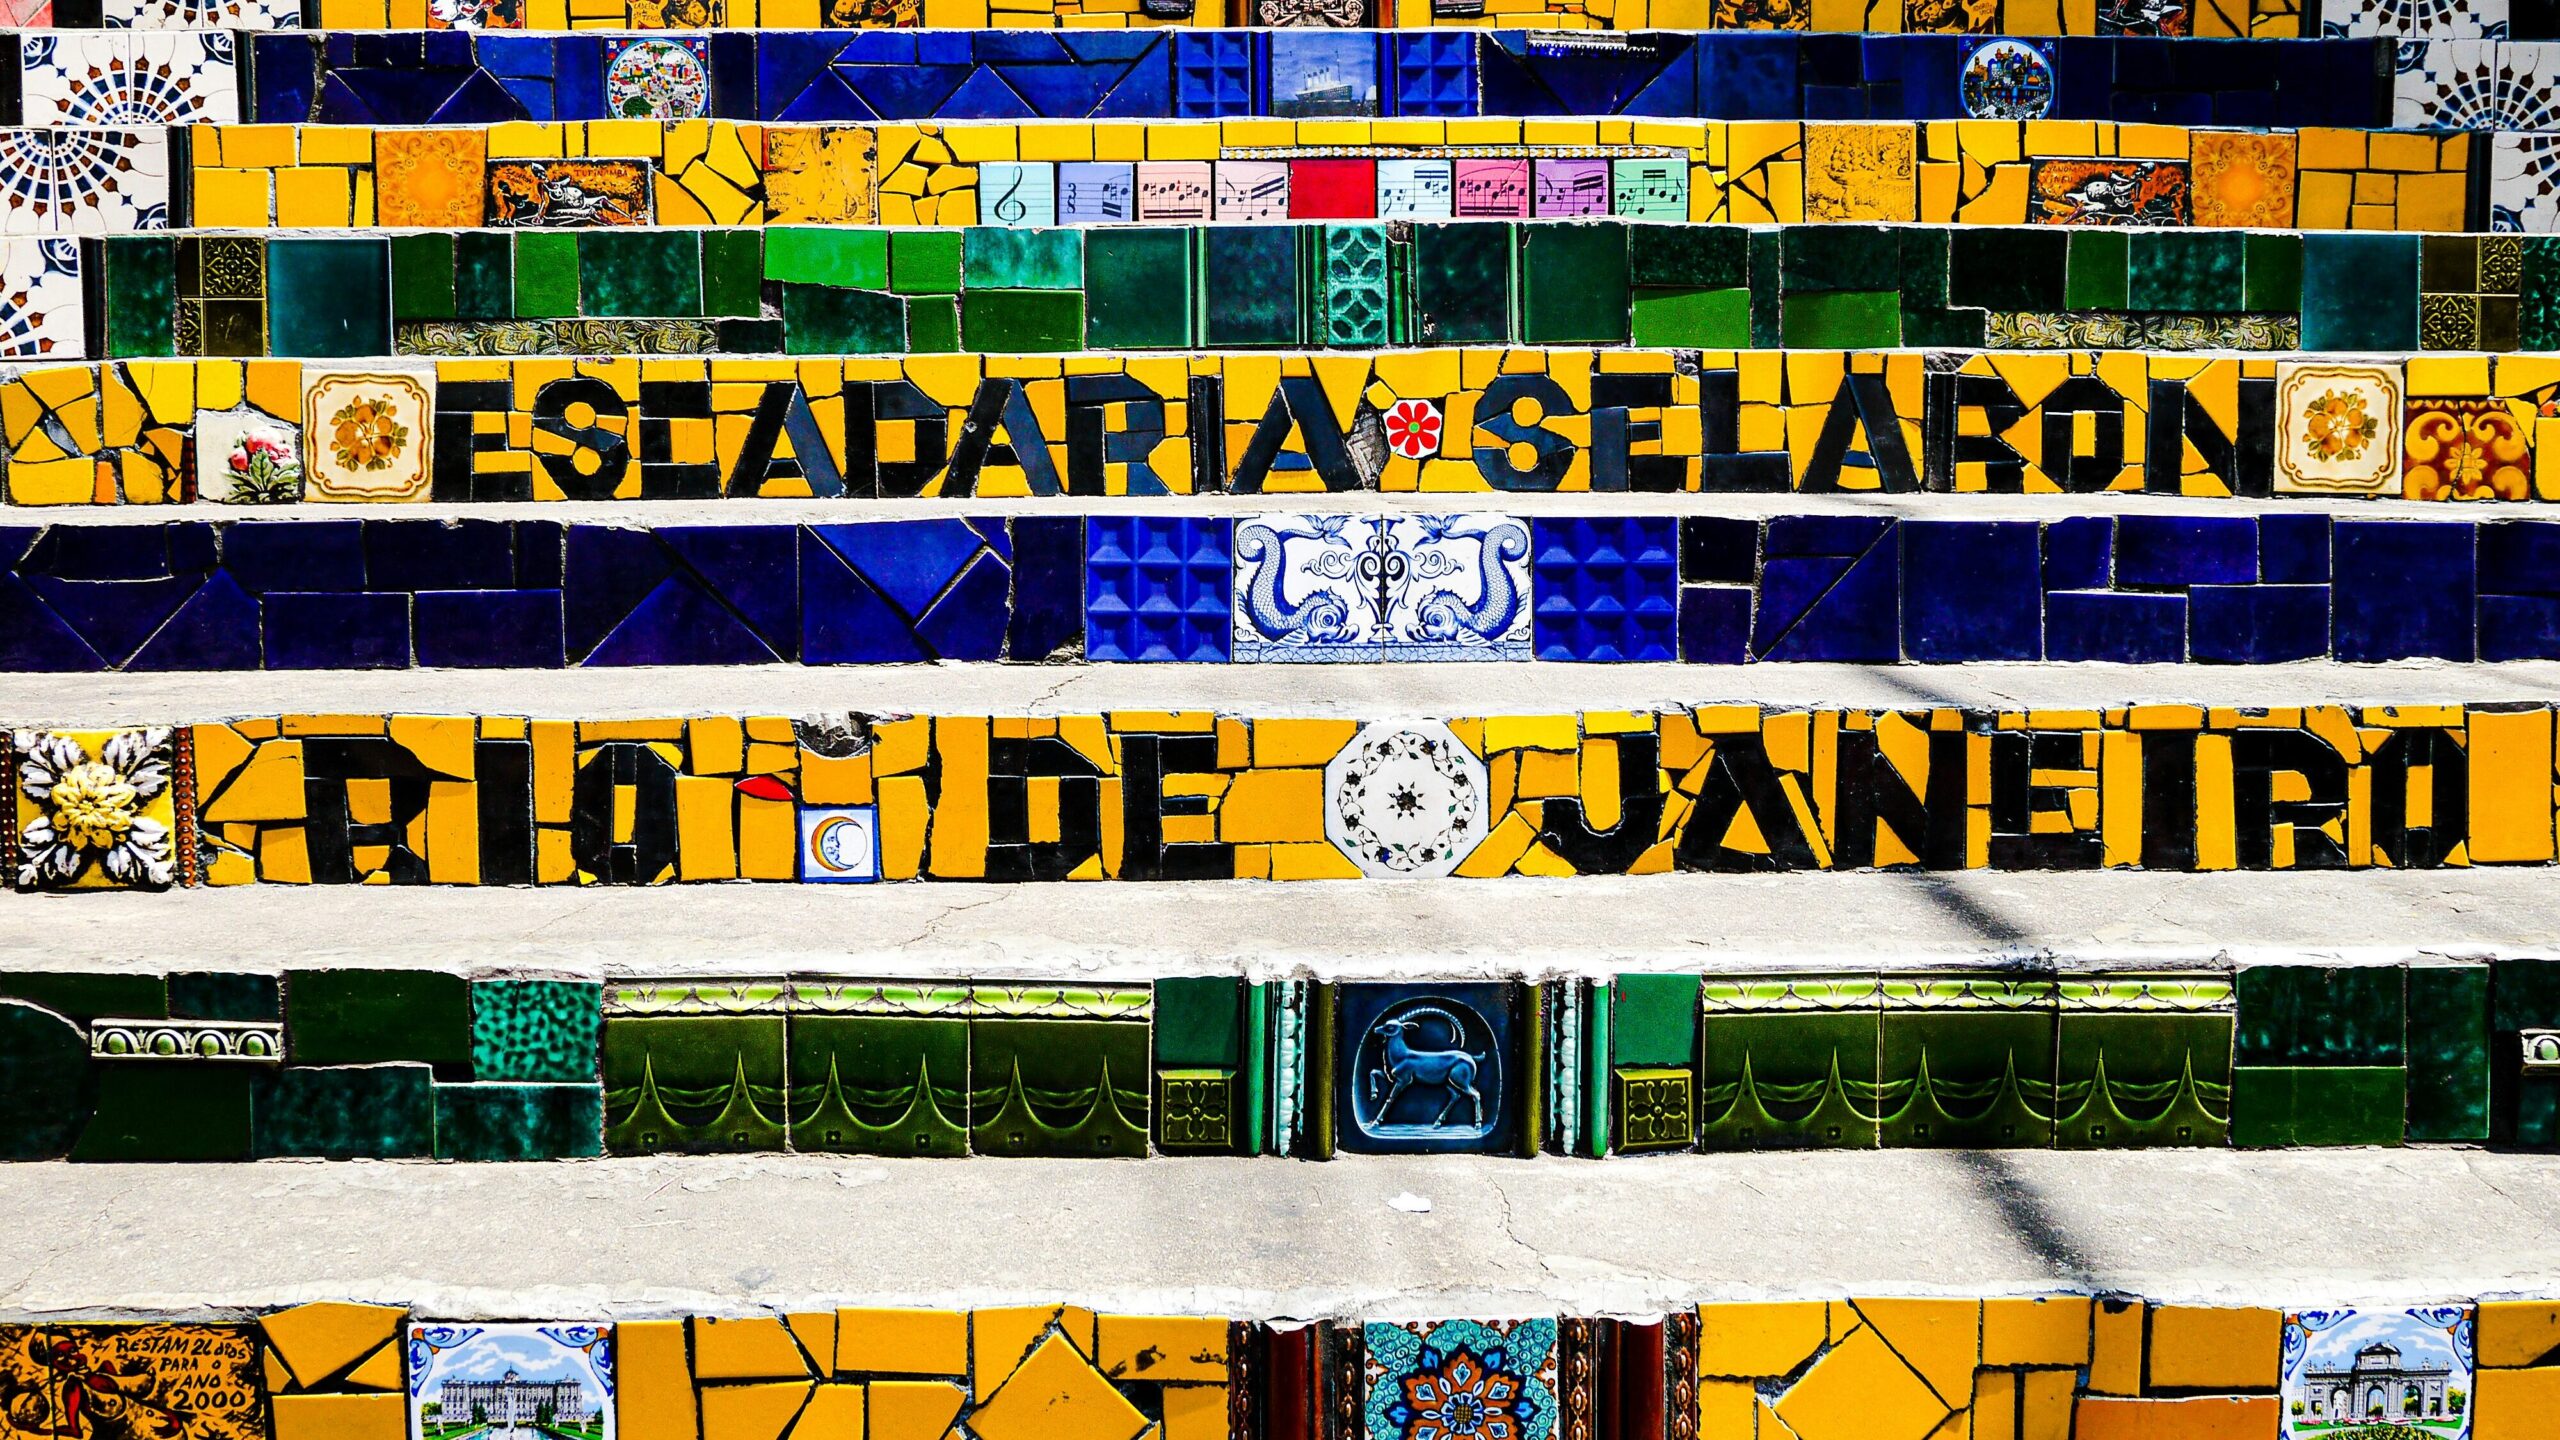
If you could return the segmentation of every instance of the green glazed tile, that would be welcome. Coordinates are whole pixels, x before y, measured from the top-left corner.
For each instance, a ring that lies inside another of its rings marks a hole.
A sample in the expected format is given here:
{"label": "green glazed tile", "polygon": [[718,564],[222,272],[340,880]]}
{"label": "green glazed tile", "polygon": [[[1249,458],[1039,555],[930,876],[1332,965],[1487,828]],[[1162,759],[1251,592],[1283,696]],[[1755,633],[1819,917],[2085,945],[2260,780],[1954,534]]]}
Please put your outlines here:
{"label": "green glazed tile", "polygon": [[2128,302],[2130,235],[2121,232],[2088,229],[2070,231],[2065,294],[2066,307],[2075,310],[2112,310],[2126,308]]}
{"label": "green glazed tile", "polygon": [[1985,346],[1988,322],[1988,312],[1969,309],[1932,309],[1916,310],[1905,307],[1901,321],[1902,344],[1906,346],[1979,349]]}
{"label": "green glazed tile", "polygon": [[2224,1145],[2228,1139],[2231,1112],[2233,1017],[2227,1013],[2092,1013],[2065,1008],[2059,1020],[2055,1110],[2055,1143],[2063,1148],[2114,1148]]}
{"label": "green glazed tile", "polygon": [[1670,974],[1629,974],[1617,976],[1610,988],[1611,1065],[1622,1067],[1678,1067],[1693,1064],[1698,1056],[1699,999],[1700,983],[1698,976]]}
{"label": "green glazed tile", "polygon": [[1940,309],[1948,306],[1951,280],[1951,232],[1937,228],[1912,227],[1899,232],[1899,289],[1905,311]]}
{"label": "green glazed tile", "polygon": [[1629,324],[1628,252],[1624,226],[1597,222],[1530,226],[1522,229],[1522,339],[1529,343],[1626,343]]}
{"label": "green glazed tile", "polygon": [[2541,1148],[2560,1144],[2560,1078],[2547,1075],[2519,1076],[2514,1089],[2511,1133],[2498,1136],[2502,1143]]}
{"label": "green glazed tile", "polygon": [[915,354],[956,353],[960,350],[959,302],[955,295],[916,296],[907,301],[908,352]]}
{"label": "green glazed tile", "polygon": [[470,1003],[467,983],[460,976],[424,971],[341,969],[291,971],[287,977],[288,1058],[292,1063],[316,1065],[406,1060],[461,1066],[470,1060]]}
{"label": "green glazed tile", "polygon": [[756,317],[761,314],[763,261],[762,233],[753,229],[703,232],[701,252],[702,314],[713,317]]}
{"label": "green glazed tile", "polygon": [[399,234],[391,237],[393,292],[393,318],[398,321],[449,319],[456,317],[456,272],[455,235],[448,233]]}
{"label": "green glazed tile", "polygon": [[1239,1064],[1242,1051],[1241,1028],[1245,1005],[1245,981],[1234,977],[1161,978],[1153,985],[1155,1064],[1166,1069],[1232,1069]]}
{"label": "green glazed tile", "polygon": [[1511,339],[1512,226],[1499,222],[1456,222],[1413,225],[1411,266],[1414,339],[1421,345],[1440,345],[1499,342]]}
{"label": "green glazed tile", "polygon": [[1074,291],[1034,290],[983,290],[973,287],[960,297],[960,326],[962,343],[969,349],[983,353],[1042,352],[1072,351],[1082,348],[1084,331],[1084,296]]}
{"label": "green glazed tile", "polygon": [[1782,328],[1782,293],[1783,247],[1780,231],[1752,231],[1750,243],[1751,344],[1760,348],[1779,347]]}
{"label": "green glazed tile", "polygon": [[96,1065],[96,1110],[70,1152],[74,1161],[220,1161],[252,1158],[253,1091],[263,1067],[234,1063],[174,1061],[129,1061]]}
{"label": "green glazed tile", "polygon": [[972,1151],[982,1155],[1129,1156],[1145,1154],[1150,1102],[1146,1026],[1125,1022],[1050,1020],[978,1019],[970,1022]]}
{"label": "green glazed tile", "polygon": [[2251,234],[2245,240],[2245,285],[2244,308],[2249,312],[2288,314],[2299,312],[2302,296],[2302,243],[2299,234]]}
{"label": "green glazed tile", "polygon": [[1640,289],[1631,293],[1631,335],[1633,345],[1661,347],[1746,348],[1752,344],[1749,290],[1741,288],[1717,289]]}
{"label": "green glazed tile", "polygon": [[1876,1148],[1880,1014],[1871,1007],[1844,1011],[1709,1013],[1700,1029],[1699,1148],[1709,1150],[1816,1148]]}
{"label": "green glazed tile", "polygon": [[1179,348],[1191,345],[1192,285],[1191,232],[1182,229],[1104,228],[1089,232],[1086,245],[1087,346],[1099,349]]}
{"label": "green glazed tile", "polygon": [[893,295],[822,285],[785,282],[780,287],[786,353],[798,355],[895,354],[905,349],[905,301]]}
{"label": "green glazed tile", "polygon": [[603,1099],[594,1084],[510,1083],[438,1084],[434,1092],[437,1157],[463,1161],[530,1161],[602,1155]]}
{"label": "green glazed tile", "polygon": [[900,230],[892,233],[890,243],[890,285],[899,294],[957,294],[962,288],[962,242],[960,234],[945,230]]}
{"label": "green glazed tile", "polygon": [[578,232],[582,313],[589,316],[624,317],[685,317],[703,314],[703,288],[701,231],[606,228]]}
{"label": "green glazed tile", "polygon": [[1882,1015],[1880,1036],[1880,1144],[1898,1148],[2048,1148],[2054,1143],[2053,1103],[2058,1016],[2049,1001],[2036,1008],[1988,1010],[1900,1010],[1889,1006]]}
{"label": "green glazed tile", "polygon": [[507,232],[475,231],[456,235],[454,245],[454,288],[456,317],[462,319],[507,319],[515,316],[514,261],[513,237]]}
{"label": "green glazed tile", "polygon": [[597,1050],[601,1028],[601,986],[592,982],[519,980],[486,980],[472,984],[472,1076],[479,1081],[593,1082],[598,1072]]}
{"label": "green glazed tile", "polygon": [[2412,967],[2407,973],[2408,1137],[2413,1140],[2477,1141],[2489,1138],[2490,1079],[2488,1014],[2489,970],[2485,965]]}
{"label": "green glazed tile", "polygon": [[1788,294],[1783,309],[1783,343],[1790,347],[1823,348],[1874,348],[1900,345],[1900,295],[1889,290],[1873,292],[1838,291]]}
{"label": "green glazed tile", "polygon": [[799,1151],[941,1156],[964,1156],[969,1150],[969,1021],[903,1016],[799,1014],[790,1018],[789,1065],[793,1080],[789,1118],[791,1147]]}
{"label": "green glazed tile", "polygon": [[268,285],[269,353],[281,356],[326,357],[370,356],[390,354],[391,252],[384,238],[329,238],[274,239],[268,242]]}
{"label": "green glazed tile", "polygon": [[1648,224],[1628,227],[1629,275],[1632,286],[1711,290],[1741,288],[1749,284],[1749,247],[1752,233],[1740,227]]}
{"label": "green glazed tile", "polygon": [[776,281],[809,283],[856,289],[885,289],[888,284],[888,244],[886,231],[803,227],[778,227],[765,230],[765,279]]}
{"label": "green glazed tile", "polygon": [[1790,225],[1779,232],[1780,280],[1789,301],[1804,292],[1847,291],[1893,291],[1897,287],[1901,264],[1900,239],[1893,227],[1835,224]]}
{"label": "green glazed tile", "polygon": [[2521,237],[2520,322],[2519,347],[2528,350],[2560,350],[2560,235],[2531,235]]}
{"label": "green glazed tile", "polygon": [[273,1076],[254,1102],[254,1150],[259,1157],[306,1157],[336,1159],[426,1157],[436,1154],[435,1102],[432,1068],[418,1063],[338,1068],[293,1066]]}
{"label": "green glazed tile", "polygon": [[25,1003],[0,1002],[0,1160],[39,1160],[60,1158],[69,1150],[89,1112],[84,1096],[91,1068],[85,1031],[61,1017]]}
{"label": "green glazed tile", "polygon": [[1389,334],[1388,240],[1385,227],[1377,225],[1339,224],[1324,227],[1324,344],[1335,346],[1380,346],[1387,343]]}
{"label": "green glazed tile", "polygon": [[1203,305],[1202,341],[1211,346],[1295,345],[1300,342],[1296,247],[1297,232],[1292,228],[1222,226],[1199,231]]}
{"label": "green glazed tile", "polygon": [[282,1019],[281,981],[277,975],[213,972],[178,972],[167,976],[167,1011],[173,1017],[206,1020],[239,1021],[276,1021]]}
{"label": "green glazed tile", "polygon": [[2401,1067],[2236,1067],[2233,1073],[2232,1144],[2242,1148],[2268,1148],[2288,1146],[2399,1145],[2402,1137],[2405,1073]]}
{"label": "green glazed tile", "polygon": [[606,1142],[612,1153],[767,1151],[785,1148],[785,1017],[774,1015],[608,1017],[602,1050]]}
{"label": "green glazed tile", "polygon": [[963,232],[962,273],[967,291],[980,288],[1068,290],[1080,289],[1084,282],[1084,231],[1080,229],[1021,229],[970,227]]}
{"label": "green glazed tile", "polygon": [[172,356],[175,352],[176,256],[174,241],[162,236],[111,236],[103,239],[103,291],[108,355],[112,358]]}
{"label": "green glazed tile", "polygon": [[2234,978],[2238,1010],[2236,1063],[2248,1066],[2325,1065],[2352,1066],[2401,1065],[2403,1058],[2404,968],[2396,966],[2335,967],[2270,965],[2244,967]]}
{"label": "green glazed tile", "polygon": [[2068,229],[1961,229],[1945,236],[1949,255],[1946,301],[1948,305],[1998,310],[2052,311],[2065,308],[2068,285],[2068,252],[2074,238]]}
{"label": "green glazed tile", "polygon": [[2128,306],[2136,311],[2232,313],[2243,308],[2243,238],[2239,233],[2166,229],[2140,231],[2132,236],[2128,282]]}
{"label": "green glazed tile", "polygon": [[2373,233],[2315,232],[2302,236],[2302,349],[2309,350],[2406,351],[2417,349],[2419,236]]}
{"label": "green glazed tile", "polygon": [[169,1015],[167,986],[160,975],[86,972],[25,972],[0,975],[0,998],[22,1000],[83,1024],[98,1018],[159,1018]]}
{"label": "green glazed tile", "polygon": [[517,232],[513,237],[514,315],[520,318],[553,318],[577,316],[581,290],[577,233],[563,232]]}

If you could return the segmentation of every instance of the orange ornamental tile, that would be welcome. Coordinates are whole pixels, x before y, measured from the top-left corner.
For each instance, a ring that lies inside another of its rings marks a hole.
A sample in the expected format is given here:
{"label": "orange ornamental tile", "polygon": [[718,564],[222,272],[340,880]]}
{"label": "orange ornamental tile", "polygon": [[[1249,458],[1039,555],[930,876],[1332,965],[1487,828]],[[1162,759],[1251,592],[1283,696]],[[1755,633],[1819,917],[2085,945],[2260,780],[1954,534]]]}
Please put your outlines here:
{"label": "orange ornamental tile", "polygon": [[2404,432],[2404,497],[2417,500],[2522,500],[2531,499],[2532,456],[2527,434],[2505,404],[2497,401],[2415,397],[2407,402]]}
{"label": "orange ornamental tile", "polygon": [[376,210],[381,224],[387,227],[476,227],[485,223],[485,132],[474,129],[440,130],[384,130],[375,133]]}
{"label": "orange ornamental tile", "polygon": [[2195,225],[2213,227],[2292,228],[2295,222],[2296,142],[2291,134],[2230,131],[2197,131],[2191,139],[2191,186]]}

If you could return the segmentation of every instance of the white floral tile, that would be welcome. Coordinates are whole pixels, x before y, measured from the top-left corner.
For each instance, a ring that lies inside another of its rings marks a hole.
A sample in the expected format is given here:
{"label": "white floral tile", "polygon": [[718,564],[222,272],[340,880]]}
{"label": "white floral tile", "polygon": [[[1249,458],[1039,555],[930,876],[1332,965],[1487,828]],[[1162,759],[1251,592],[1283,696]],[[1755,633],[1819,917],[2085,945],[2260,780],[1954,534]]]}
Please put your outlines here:
{"label": "white floral tile", "polygon": [[0,128],[0,235],[103,235],[169,228],[170,142],[166,129]]}
{"label": "white floral tile", "polygon": [[78,241],[68,237],[21,236],[0,240],[0,357],[15,359],[78,358],[84,355],[85,330]]}
{"label": "white floral tile", "polygon": [[2323,32],[2331,36],[2384,37],[2405,40],[2442,39],[2497,39],[2508,33],[2510,0],[2341,0],[2338,4],[2322,6]]}
{"label": "white floral tile", "polygon": [[2548,233],[2560,230],[2560,198],[2554,198],[2560,187],[2560,133],[2501,133],[2491,136],[2490,229],[2502,232]]}

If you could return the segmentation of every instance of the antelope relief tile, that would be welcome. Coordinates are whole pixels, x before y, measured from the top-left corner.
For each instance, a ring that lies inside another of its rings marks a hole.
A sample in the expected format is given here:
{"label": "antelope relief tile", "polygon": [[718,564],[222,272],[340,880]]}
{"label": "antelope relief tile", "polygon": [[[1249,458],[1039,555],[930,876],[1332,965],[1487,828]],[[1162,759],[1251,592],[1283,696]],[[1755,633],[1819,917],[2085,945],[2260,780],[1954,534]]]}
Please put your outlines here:
{"label": "antelope relief tile", "polygon": [[255,1331],[248,1326],[143,1323],[0,1325],[0,1440],[264,1440],[267,1430]]}
{"label": "antelope relief tile", "polygon": [[1521,521],[1497,515],[1309,516],[1245,520],[1236,530],[1233,658],[1242,661],[1351,661],[1506,660],[1530,658],[1532,615],[1528,529]]}
{"label": "antelope relief tile", "polygon": [[2393,437],[2394,421],[2403,414],[2401,375],[2397,366],[2290,363],[2278,365],[2276,469],[2274,487],[2278,492],[2377,496],[2389,493],[2400,474],[2401,458]]}
{"label": "antelope relief tile", "polygon": [[1341,1070],[1336,1080],[1340,1146],[1348,1151],[1363,1153],[1505,1153],[1516,1146],[1526,1049],[1514,986],[1480,983],[1428,987],[1353,983],[1340,987],[1337,1019]]}

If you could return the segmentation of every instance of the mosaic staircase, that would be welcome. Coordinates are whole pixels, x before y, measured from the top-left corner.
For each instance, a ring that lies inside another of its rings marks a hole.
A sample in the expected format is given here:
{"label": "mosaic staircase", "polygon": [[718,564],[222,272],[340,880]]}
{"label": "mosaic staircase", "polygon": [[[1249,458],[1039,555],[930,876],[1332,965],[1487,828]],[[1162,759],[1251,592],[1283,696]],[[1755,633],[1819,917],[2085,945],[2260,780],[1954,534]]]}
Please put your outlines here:
{"label": "mosaic staircase", "polygon": [[0,465],[0,1212],[0,1440],[2526,1440],[2560,1408],[2560,898],[2560,381],[2560,4],[2504,0],[0,0]]}

